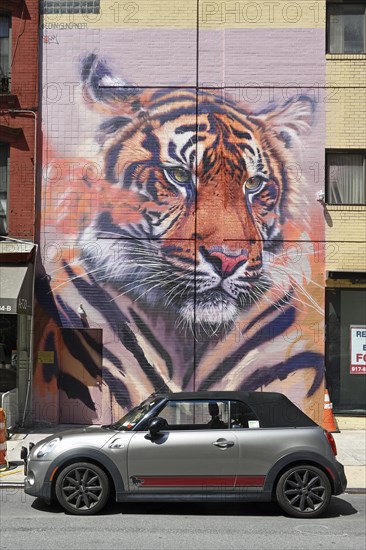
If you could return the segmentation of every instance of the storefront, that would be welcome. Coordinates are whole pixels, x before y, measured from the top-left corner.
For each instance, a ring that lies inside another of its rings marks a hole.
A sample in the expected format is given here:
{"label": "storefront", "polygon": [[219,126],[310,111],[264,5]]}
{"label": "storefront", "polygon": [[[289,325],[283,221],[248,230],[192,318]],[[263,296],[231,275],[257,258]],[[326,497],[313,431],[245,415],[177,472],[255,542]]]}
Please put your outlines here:
{"label": "storefront", "polygon": [[0,405],[6,412],[6,424],[8,429],[18,424],[23,425],[30,421],[31,395],[33,338],[32,337],[34,271],[36,248],[35,244],[24,242],[17,242],[0,241]]}
{"label": "storefront", "polygon": [[364,415],[366,411],[366,273],[348,272],[329,272],[326,291],[326,379],[335,414],[343,415]]}

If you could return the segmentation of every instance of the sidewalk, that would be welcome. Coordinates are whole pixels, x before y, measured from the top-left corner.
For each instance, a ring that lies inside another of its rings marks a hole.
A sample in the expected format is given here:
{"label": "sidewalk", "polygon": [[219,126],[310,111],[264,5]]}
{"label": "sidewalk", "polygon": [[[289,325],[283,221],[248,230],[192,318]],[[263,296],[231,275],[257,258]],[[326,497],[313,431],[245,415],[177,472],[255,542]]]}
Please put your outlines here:
{"label": "sidewalk", "polygon": [[[338,449],[337,459],[344,465],[348,483],[346,492],[366,492],[366,430],[343,430],[339,433],[333,434]],[[47,436],[77,426],[63,425],[51,428],[37,428],[13,434],[7,442],[7,457],[10,468],[0,473],[0,489],[6,487],[22,486],[24,481],[24,465],[20,458],[20,451],[22,446],[28,447],[30,442],[36,443]]]}

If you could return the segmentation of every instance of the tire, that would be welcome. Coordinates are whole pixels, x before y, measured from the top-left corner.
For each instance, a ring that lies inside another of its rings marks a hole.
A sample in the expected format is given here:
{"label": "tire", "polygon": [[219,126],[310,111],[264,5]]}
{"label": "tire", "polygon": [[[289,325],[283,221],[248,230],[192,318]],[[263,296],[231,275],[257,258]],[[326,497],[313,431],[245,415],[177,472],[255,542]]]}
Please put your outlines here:
{"label": "tire", "polygon": [[326,474],[318,468],[309,464],[301,464],[288,469],[283,473],[278,482],[276,488],[276,496],[277,502],[284,512],[293,517],[300,518],[314,518],[319,516],[325,511],[329,504],[331,497],[331,488],[329,480]]}
{"label": "tire", "polygon": [[59,503],[68,513],[76,515],[91,515],[100,512],[107,502],[109,497],[110,491],[109,481],[107,476],[101,468],[91,463],[83,462],[70,464],[62,470],[57,479],[55,489],[57,499]]}

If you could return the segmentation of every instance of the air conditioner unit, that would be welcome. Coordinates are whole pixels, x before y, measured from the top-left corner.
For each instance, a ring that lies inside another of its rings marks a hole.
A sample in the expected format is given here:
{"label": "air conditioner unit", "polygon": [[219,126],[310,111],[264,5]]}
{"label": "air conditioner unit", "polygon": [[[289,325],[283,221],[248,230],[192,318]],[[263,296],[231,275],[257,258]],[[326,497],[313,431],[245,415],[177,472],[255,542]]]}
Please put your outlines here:
{"label": "air conditioner unit", "polygon": [[0,93],[5,94],[9,94],[10,92],[10,77],[6,76],[1,76],[0,79]]}

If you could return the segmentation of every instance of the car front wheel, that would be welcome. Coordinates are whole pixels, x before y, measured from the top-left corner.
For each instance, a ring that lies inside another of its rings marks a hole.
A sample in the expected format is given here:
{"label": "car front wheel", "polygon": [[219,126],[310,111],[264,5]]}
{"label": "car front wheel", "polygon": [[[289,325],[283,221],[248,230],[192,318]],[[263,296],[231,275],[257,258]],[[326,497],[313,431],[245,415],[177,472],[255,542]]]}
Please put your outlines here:
{"label": "car front wheel", "polygon": [[72,514],[83,515],[89,515],[98,513],[105,505],[108,499],[110,490],[108,478],[104,471],[99,467],[90,463],[82,462],[69,465],[62,470],[57,479],[55,489],[57,499],[60,505],[68,512]]}
{"label": "car front wheel", "polygon": [[276,488],[276,498],[279,505],[285,512],[293,517],[302,518],[312,518],[320,516],[327,508],[331,498],[331,487],[328,478],[324,472],[315,466],[307,464],[292,467],[283,473],[278,482]]}

